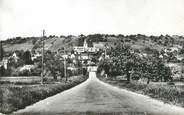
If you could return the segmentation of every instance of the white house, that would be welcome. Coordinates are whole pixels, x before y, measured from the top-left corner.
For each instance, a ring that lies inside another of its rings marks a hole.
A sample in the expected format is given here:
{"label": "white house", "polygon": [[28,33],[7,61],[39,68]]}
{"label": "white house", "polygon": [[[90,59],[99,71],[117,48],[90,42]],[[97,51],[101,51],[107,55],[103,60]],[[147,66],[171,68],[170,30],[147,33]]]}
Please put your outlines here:
{"label": "white house", "polygon": [[8,61],[8,59],[3,59],[0,63],[0,67],[3,66],[4,66],[5,69],[7,69]]}
{"label": "white house", "polygon": [[15,52],[14,52],[12,56],[11,56],[15,61],[16,62],[17,62],[19,58]]}
{"label": "white house", "polygon": [[43,56],[41,54],[37,52],[38,53],[34,54],[31,58],[32,58],[32,60],[38,59],[36,58]]}
{"label": "white house", "polygon": [[85,53],[81,54],[81,56],[82,60],[86,60],[90,59],[89,55]]}
{"label": "white house", "polygon": [[36,66],[32,65],[25,65],[19,69],[21,70],[19,71],[23,71],[26,70],[31,71],[31,69],[32,69]]}
{"label": "white house", "polygon": [[75,55],[73,54],[71,54],[70,58],[73,59],[75,58]]}
{"label": "white house", "polygon": [[166,52],[178,52],[179,50],[179,48],[177,47],[171,47],[163,50]]}

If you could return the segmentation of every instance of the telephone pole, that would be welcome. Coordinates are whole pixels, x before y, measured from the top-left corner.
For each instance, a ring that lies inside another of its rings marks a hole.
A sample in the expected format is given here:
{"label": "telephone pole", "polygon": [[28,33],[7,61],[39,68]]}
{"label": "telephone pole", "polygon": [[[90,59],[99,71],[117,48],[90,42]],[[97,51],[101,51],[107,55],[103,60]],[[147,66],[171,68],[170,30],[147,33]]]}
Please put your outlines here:
{"label": "telephone pole", "polygon": [[65,74],[66,81],[67,83],[67,78],[66,65],[66,52],[64,47],[64,76]]}
{"label": "telephone pole", "polygon": [[105,43],[105,50],[104,48],[105,52],[105,57],[106,59],[107,51],[107,45]]}
{"label": "telephone pole", "polygon": [[42,30],[42,35],[43,33],[42,38],[42,66],[41,79],[41,84],[43,84],[44,72],[44,43],[45,45],[44,40],[45,34],[45,30]]}

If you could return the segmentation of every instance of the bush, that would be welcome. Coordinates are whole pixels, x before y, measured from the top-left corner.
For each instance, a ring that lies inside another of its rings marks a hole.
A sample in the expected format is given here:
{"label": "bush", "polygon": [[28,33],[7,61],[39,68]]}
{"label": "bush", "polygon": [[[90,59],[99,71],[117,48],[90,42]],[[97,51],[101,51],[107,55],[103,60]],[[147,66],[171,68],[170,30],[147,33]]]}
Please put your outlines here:
{"label": "bush", "polygon": [[0,76],[4,76],[5,72],[5,70],[4,66],[0,66]]}
{"label": "bush", "polygon": [[17,109],[22,109],[27,106],[32,104],[40,100],[44,99],[48,97],[56,94],[63,91],[75,86],[80,83],[86,80],[88,78],[83,76],[79,76],[70,79],[70,82],[65,83],[53,84],[36,85],[24,86],[19,86],[13,85],[4,87],[0,87],[0,112],[7,114],[11,113],[14,111],[19,110]]}
{"label": "bush", "polygon": [[19,76],[29,76],[30,75],[30,71],[28,70],[24,70],[19,72]]}
{"label": "bush", "polygon": [[182,106],[183,108],[184,106],[184,100],[183,96],[184,94],[184,90],[182,88],[176,87],[172,85],[173,86],[163,85],[156,85],[150,84],[150,85],[138,83],[139,82],[130,82],[132,83],[122,82],[117,80],[116,82],[112,82],[112,80],[110,79],[106,80],[102,78],[101,78],[102,80],[111,84],[114,85],[124,88],[126,88],[132,91],[133,91],[144,94],[144,95],[148,95],[153,98],[159,99],[167,103],[169,103]]}
{"label": "bush", "polygon": [[40,76],[41,72],[41,68],[33,68],[35,69],[31,69],[30,75],[33,76]]}

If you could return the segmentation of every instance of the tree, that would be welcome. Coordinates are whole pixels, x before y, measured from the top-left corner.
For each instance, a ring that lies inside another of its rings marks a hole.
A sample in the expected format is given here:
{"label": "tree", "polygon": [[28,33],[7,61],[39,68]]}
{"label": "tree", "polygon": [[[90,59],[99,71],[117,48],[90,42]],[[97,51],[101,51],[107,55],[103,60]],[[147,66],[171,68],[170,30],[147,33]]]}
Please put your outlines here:
{"label": "tree", "polygon": [[4,66],[0,66],[0,76],[4,76],[5,70]]}
{"label": "tree", "polygon": [[83,46],[84,41],[86,37],[84,36],[79,36],[77,43],[78,46]]}
{"label": "tree", "polygon": [[[0,61],[2,61],[4,56],[4,52],[2,42],[1,40],[0,45]],[[0,76],[3,76],[4,74],[4,70],[5,72],[4,66],[0,66]]]}
{"label": "tree", "polygon": [[[132,77],[138,79],[142,77],[143,78],[148,78],[147,83],[148,85],[151,79],[155,79],[155,81],[160,81],[158,80],[164,81],[162,80],[167,81],[172,80],[171,74],[172,75],[170,68],[166,67],[164,62],[163,59],[159,58],[159,54],[158,51],[156,51],[152,52],[152,55],[146,57],[142,57],[140,56],[133,50],[128,46],[122,45],[118,45],[118,46],[112,49],[111,48],[110,57],[110,61],[105,60],[101,65],[100,67],[102,67],[107,70],[107,71],[111,77],[124,74],[125,76],[126,74],[127,81],[130,82]],[[110,67],[109,68],[109,69],[106,68]]]}
{"label": "tree", "polygon": [[2,41],[0,43],[0,61],[2,61],[4,56],[4,51]]}
{"label": "tree", "polygon": [[131,75],[130,77],[130,71],[133,69],[134,65],[133,67],[134,63],[133,60],[128,60],[125,64],[125,71],[128,83],[129,81],[130,83],[130,79]]}
{"label": "tree", "polygon": [[[125,74],[127,78],[127,81],[130,82],[131,74],[130,72],[133,70],[135,70],[137,64],[138,66],[138,59],[132,52],[131,54],[131,50],[129,46],[122,45],[118,45],[114,50],[113,48],[110,54],[110,56],[112,61],[107,63],[108,64],[109,64],[110,69],[109,70],[109,74],[112,76],[120,74]],[[103,67],[108,67],[107,65],[105,66]]]}
{"label": "tree", "polygon": [[165,82],[171,80],[172,82],[172,78],[171,76],[172,74],[170,68],[165,66],[164,61],[161,59],[157,57],[159,56],[155,55],[150,56],[149,58],[149,56],[143,59],[141,63],[142,63],[142,67],[140,68],[142,68],[141,73],[142,71],[142,77],[146,78],[148,79],[147,84],[149,84],[150,80],[153,79],[156,81],[162,80],[160,81],[163,81],[164,79]]}
{"label": "tree", "polygon": [[50,72],[51,76],[53,76],[53,79],[56,80],[57,80],[57,77],[60,76],[62,78],[64,75],[64,65],[62,61],[60,56],[53,53],[54,52],[48,51],[47,51],[45,55],[45,69]]}
{"label": "tree", "polygon": [[37,39],[35,38],[32,39],[32,43],[34,46],[37,41]]}
{"label": "tree", "polygon": [[32,64],[33,64],[31,57],[31,52],[27,50],[26,53],[25,51],[22,57],[22,58],[24,62],[24,64],[29,64],[27,65]]}

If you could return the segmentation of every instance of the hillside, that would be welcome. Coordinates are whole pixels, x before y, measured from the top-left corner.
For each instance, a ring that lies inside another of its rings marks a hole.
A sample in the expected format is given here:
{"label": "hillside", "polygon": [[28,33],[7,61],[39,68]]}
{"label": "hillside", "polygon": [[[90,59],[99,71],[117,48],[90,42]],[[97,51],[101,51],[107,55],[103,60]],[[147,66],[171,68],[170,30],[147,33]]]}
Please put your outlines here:
{"label": "hillside", "polygon": [[[21,39],[23,38],[17,39],[11,39],[4,41],[3,42],[3,47],[6,52],[13,52],[17,50],[25,50],[23,51],[35,49],[36,50],[40,50],[40,49],[42,46],[41,38],[37,37],[32,37],[34,38],[27,38]],[[58,51],[56,50],[60,49],[64,47],[68,47],[66,48],[73,46],[71,45],[75,45],[77,41],[76,37],[69,38],[61,37],[62,38],[58,37],[46,37],[48,38],[44,38],[45,48],[46,49],[53,51]],[[22,42],[17,42],[20,41],[21,41],[22,39]]]}
{"label": "hillside", "polygon": [[[82,45],[83,43],[83,41],[85,38],[91,47],[94,42],[103,42],[108,43],[109,46],[115,46],[122,43],[126,44],[131,46],[131,48],[136,49],[143,50],[147,48],[154,49],[158,50],[159,51],[164,48],[167,48],[172,47],[177,45],[178,46],[183,47],[184,41],[184,37],[180,36],[171,36],[167,35],[163,36],[164,35],[158,36],[148,36],[137,34],[139,35],[131,35],[127,36],[121,35],[111,35],[97,34],[93,34],[95,35],[90,35],[86,36],[82,35],[78,36],[59,36],[61,37],[53,36],[46,37],[44,38],[45,44],[45,48],[50,50],[52,51],[56,51],[64,47],[70,49],[73,47],[71,46]],[[30,50],[34,49],[39,51],[42,45],[41,38],[37,37],[31,37],[25,38],[17,37],[15,38],[14,38],[3,41],[3,47],[6,52],[12,52],[18,50]]]}

